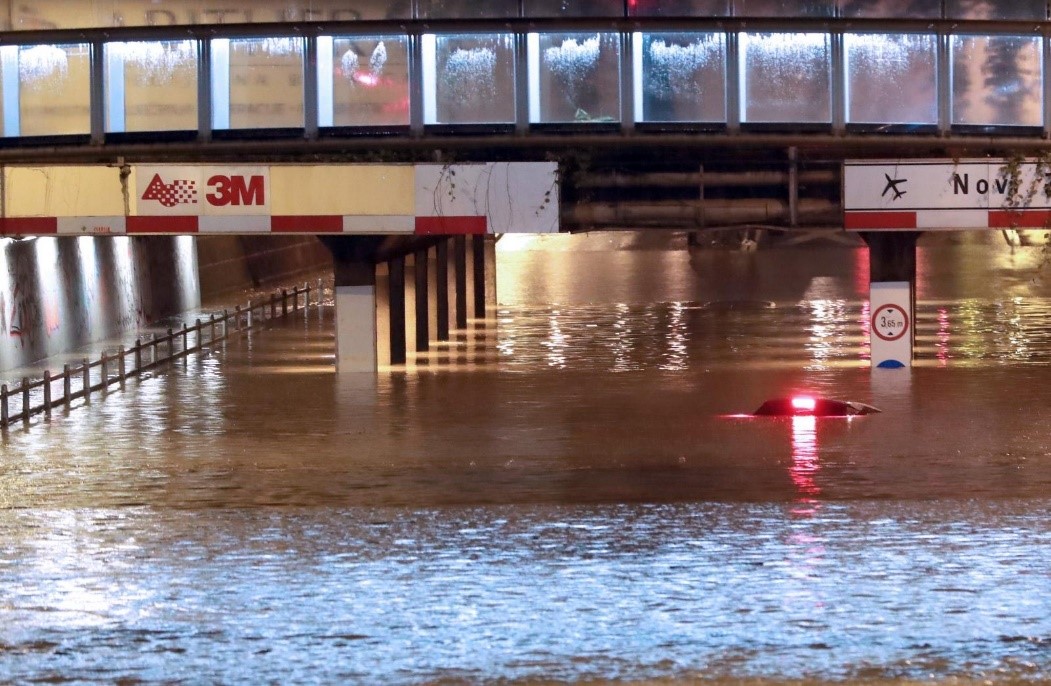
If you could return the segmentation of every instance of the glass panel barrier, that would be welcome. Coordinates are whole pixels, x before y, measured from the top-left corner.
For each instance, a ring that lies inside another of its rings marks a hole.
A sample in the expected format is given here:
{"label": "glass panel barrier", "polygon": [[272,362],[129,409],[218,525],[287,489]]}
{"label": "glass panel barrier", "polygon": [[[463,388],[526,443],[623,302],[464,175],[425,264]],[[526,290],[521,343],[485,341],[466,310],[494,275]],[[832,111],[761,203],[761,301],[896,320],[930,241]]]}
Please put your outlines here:
{"label": "glass panel barrier", "polygon": [[628,0],[628,12],[630,16],[688,17],[727,16],[731,15],[730,0]]}
{"label": "glass panel barrier", "polygon": [[106,131],[113,132],[197,130],[197,45],[195,41],[184,41],[111,43],[105,45]]}
{"label": "glass panel barrier", "polygon": [[1001,0],[946,0],[946,17],[954,19],[981,20],[1017,20],[1024,21],[1029,20],[1042,21],[1047,18],[1047,9],[1045,0],[1012,0],[1008,2]]}
{"label": "glass panel barrier", "polygon": [[952,36],[952,123],[964,125],[1022,126],[1041,127],[1043,119],[1042,90],[1042,60],[1041,39],[1027,36],[958,36]]}
{"label": "glass panel barrier", "polygon": [[[19,46],[17,58],[18,98],[18,135],[27,136],[90,134],[90,46],[86,44],[67,45],[49,45]],[[7,71],[5,68],[5,115],[8,111]],[[5,129],[14,128],[12,121],[5,121]]]}
{"label": "glass panel barrier", "polygon": [[[213,124],[216,129],[277,128],[300,128],[304,126],[304,104],[303,81],[304,47],[302,38],[272,37],[255,39],[213,40]],[[224,121],[222,115],[225,104],[228,112],[228,119]],[[228,51],[222,48],[224,41],[228,46]]]}
{"label": "glass panel barrier", "polygon": [[419,0],[417,11],[419,18],[426,19],[461,19],[484,18],[513,18],[519,15],[518,0]]}
{"label": "glass panel barrier", "polygon": [[847,18],[941,18],[941,0],[840,0],[839,9],[839,16]]}
{"label": "glass panel barrier", "polygon": [[636,83],[641,83],[641,97],[636,97],[636,120],[658,122],[726,122],[725,84],[726,58],[725,33],[645,33],[636,35],[635,43]]}
{"label": "glass panel barrier", "polygon": [[829,17],[834,16],[835,7],[832,0],[733,0],[734,16],[751,17]]}
{"label": "glass panel barrier", "polygon": [[830,86],[830,35],[823,33],[741,33],[740,40],[742,122],[755,123],[829,123],[831,119]]}
{"label": "glass panel barrier", "polygon": [[523,0],[523,11],[525,17],[620,17],[624,15],[624,0]]}
{"label": "glass panel barrier", "polygon": [[105,28],[127,26],[176,26],[282,22],[354,21],[376,19],[411,19],[411,0],[285,0],[281,2],[262,2],[247,0],[108,0],[35,0],[31,2],[4,1],[0,3],[5,20],[10,15],[12,29],[17,31],[86,28]]}
{"label": "glass panel barrier", "polygon": [[439,36],[427,33],[423,39],[423,66],[424,120],[426,124],[460,124],[513,123],[515,118],[514,65],[514,41],[511,33],[482,35],[474,34]]}
{"label": "glass panel barrier", "polygon": [[937,37],[932,34],[848,34],[844,35],[847,110],[847,122],[853,124],[937,124]]}
{"label": "glass panel barrier", "polygon": [[408,38],[402,34],[376,36],[341,37],[321,36],[318,41],[319,101],[320,126],[407,126],[409,122],[409,83]]}
{"label": "glass panel barrier", "polygon": [[620,112],[619,65],[620,34],[601,33],[574,33],[528,34],[529,62],[530,121],[534,123],[589,123],[618,121]]}

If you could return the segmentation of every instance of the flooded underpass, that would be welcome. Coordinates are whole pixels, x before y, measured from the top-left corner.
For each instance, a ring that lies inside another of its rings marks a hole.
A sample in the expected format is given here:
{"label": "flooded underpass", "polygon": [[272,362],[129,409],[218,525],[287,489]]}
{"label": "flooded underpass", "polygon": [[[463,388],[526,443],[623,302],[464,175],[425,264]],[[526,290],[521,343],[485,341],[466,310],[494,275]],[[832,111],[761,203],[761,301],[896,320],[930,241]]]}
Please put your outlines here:
{"label": "flooded underpass", "polygon": [[[990,243],[921,247],[915,368],[871,372],[866,357],[867,253],[844,247],[762,249],[753,253],[687,249],[679,238],[634,246],[627,237],[562,237],[500,245],[498,310],[402,369],[338,376],[334,371],[332,305],[248,333],[77,407],[6,430],[0,448],[0,682],[427,683],[838,681],[1039,682],[1051,677],[1051,436],[1040,410],[1051,405],[1051,300],[1040,251]],[[796,391],[875,404],[881,414],[851,418],[749,418],[764,400]]]}

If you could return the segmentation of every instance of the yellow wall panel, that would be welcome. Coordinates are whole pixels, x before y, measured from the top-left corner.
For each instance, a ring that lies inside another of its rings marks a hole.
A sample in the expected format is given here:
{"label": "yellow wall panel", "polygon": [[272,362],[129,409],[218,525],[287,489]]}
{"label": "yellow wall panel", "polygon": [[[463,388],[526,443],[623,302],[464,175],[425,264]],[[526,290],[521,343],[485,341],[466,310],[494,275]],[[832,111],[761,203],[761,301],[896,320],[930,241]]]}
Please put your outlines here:
{"label": "yellow wall panel", "polygon": [[272,195],[271,210],[273,215],[413,215],[415,210],[414,168],[410,165],[305,166],[271,166],[271,179]]}
{"label": "yellow wall panel", "polygon": [[70,217],[119,216],[125,214],[119,169],[99,166],[50,166],[46,167],[4,167],[4,185],[5,214],[9,217]]}

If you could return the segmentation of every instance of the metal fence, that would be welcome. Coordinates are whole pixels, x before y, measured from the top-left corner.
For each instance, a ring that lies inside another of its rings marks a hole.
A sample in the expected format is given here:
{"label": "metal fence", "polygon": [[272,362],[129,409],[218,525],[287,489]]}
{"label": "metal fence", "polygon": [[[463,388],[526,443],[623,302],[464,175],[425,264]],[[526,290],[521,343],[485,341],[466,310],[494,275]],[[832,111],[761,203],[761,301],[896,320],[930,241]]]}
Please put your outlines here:
{"label": "metal fence", "polygon": [[55,409],[81,398],[88,400],[92,393],[103,392],[115,384],[123,387],[126,380],[216,344],[270,320],[286,317],[314,304],[321,305],[322,283],[320,278],[315,286],[308,284],[276,292],[261,301],[251,300],[243,307],[239,305],[232,310],[224,309],[221,314],[211,314],[207,320],[197,319],[192,326],[184,323],[181,329],[168,328],[163,335],[147,334],[145,338],[138,338],[130,349],[121,346],[114,352],[104,350],[98,360],[92,361],[86,358],[78,365],[66,364],[58,375],[46,369],[41,379],[32,380],[27,377],[11,389],[5,384],[0,387],[0,427],[6,427],[17,421],[28,422],[31,416],[42,413],[48,415]]}

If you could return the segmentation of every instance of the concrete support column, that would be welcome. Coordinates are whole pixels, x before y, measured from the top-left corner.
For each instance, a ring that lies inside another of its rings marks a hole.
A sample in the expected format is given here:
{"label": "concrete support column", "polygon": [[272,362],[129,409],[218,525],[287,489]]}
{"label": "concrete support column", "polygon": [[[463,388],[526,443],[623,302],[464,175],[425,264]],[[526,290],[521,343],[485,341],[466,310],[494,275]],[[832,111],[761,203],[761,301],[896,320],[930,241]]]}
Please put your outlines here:
{"label": "concrete support column", "polygon": [[376,324],[377,296],[375,268],[371,262],[335,259],[335,284],[336,364],[338,372],[375,372],[378,363],[376,343],[377,339]]}
{"label": "concrete support column", "polygon": [[487,268],[485,252],[485,235],[475,235],[471,237],[472,277],[469,281],[472,295],[472,316],[477,319],[486,319],[486,276]]}
{"label": "concrete support column", "polygon": [[435,247],[436,260],[435,279],[435,301],[436,323],[435,335],[437,341],[448,341],[450,337],[450,306],[449,293],[450,289],[449,250],[449,242],[445,240],[440,240]]}
{"label": "concrete support column", "polygon": [[[901,331],[900,325],[905,322],[908,345],[908,359],[905,363],[911,362],[915,339],[915,327],[913,319],[916,308],[916,245],[921,232],[889,231],[885,232],[862,232],[861,236],[869,248],[870,284],[908,283],[907,302],[901,303],[902,307],[901,319],[897,319],[897,309],[892,305],[888,313],[895,315],[890,318],[890,323],[897,326],[897,331]],[[879,332],[873,323],[873,336],[881,336],[873,339],[873,345],[887,341],[894,342],[894,329]]]}
{"label": "concrete support column", "polygon": [[391,259],[388,264],[389,274],[389,319],[390,365],[400,365],[406,363],[406,299],[405,258],[400,256]]}
{"label": "concrete support column", "polygon": [[431,308],[429,304],[430,296],[429,264],[428,249],[416,251],[413,257],[414,262],[415,316],[415,352],[425,352],[429,351],[430,331],[430,312]]}
{"label": "concrete support column", "polygon": [[484,248],[485,252],[485,300],[487,307],[495,309],[498,303],[497,294],[497,275],[496,248],[497,236],[491,235],[487,235],[485,238]]}
{"label": "concrete support column", "polygon": [[455,284],[455,328],[464,330],[467,326],[468,311],[467,294],[467,237],[463,235],[453,237],[454,280]]}

